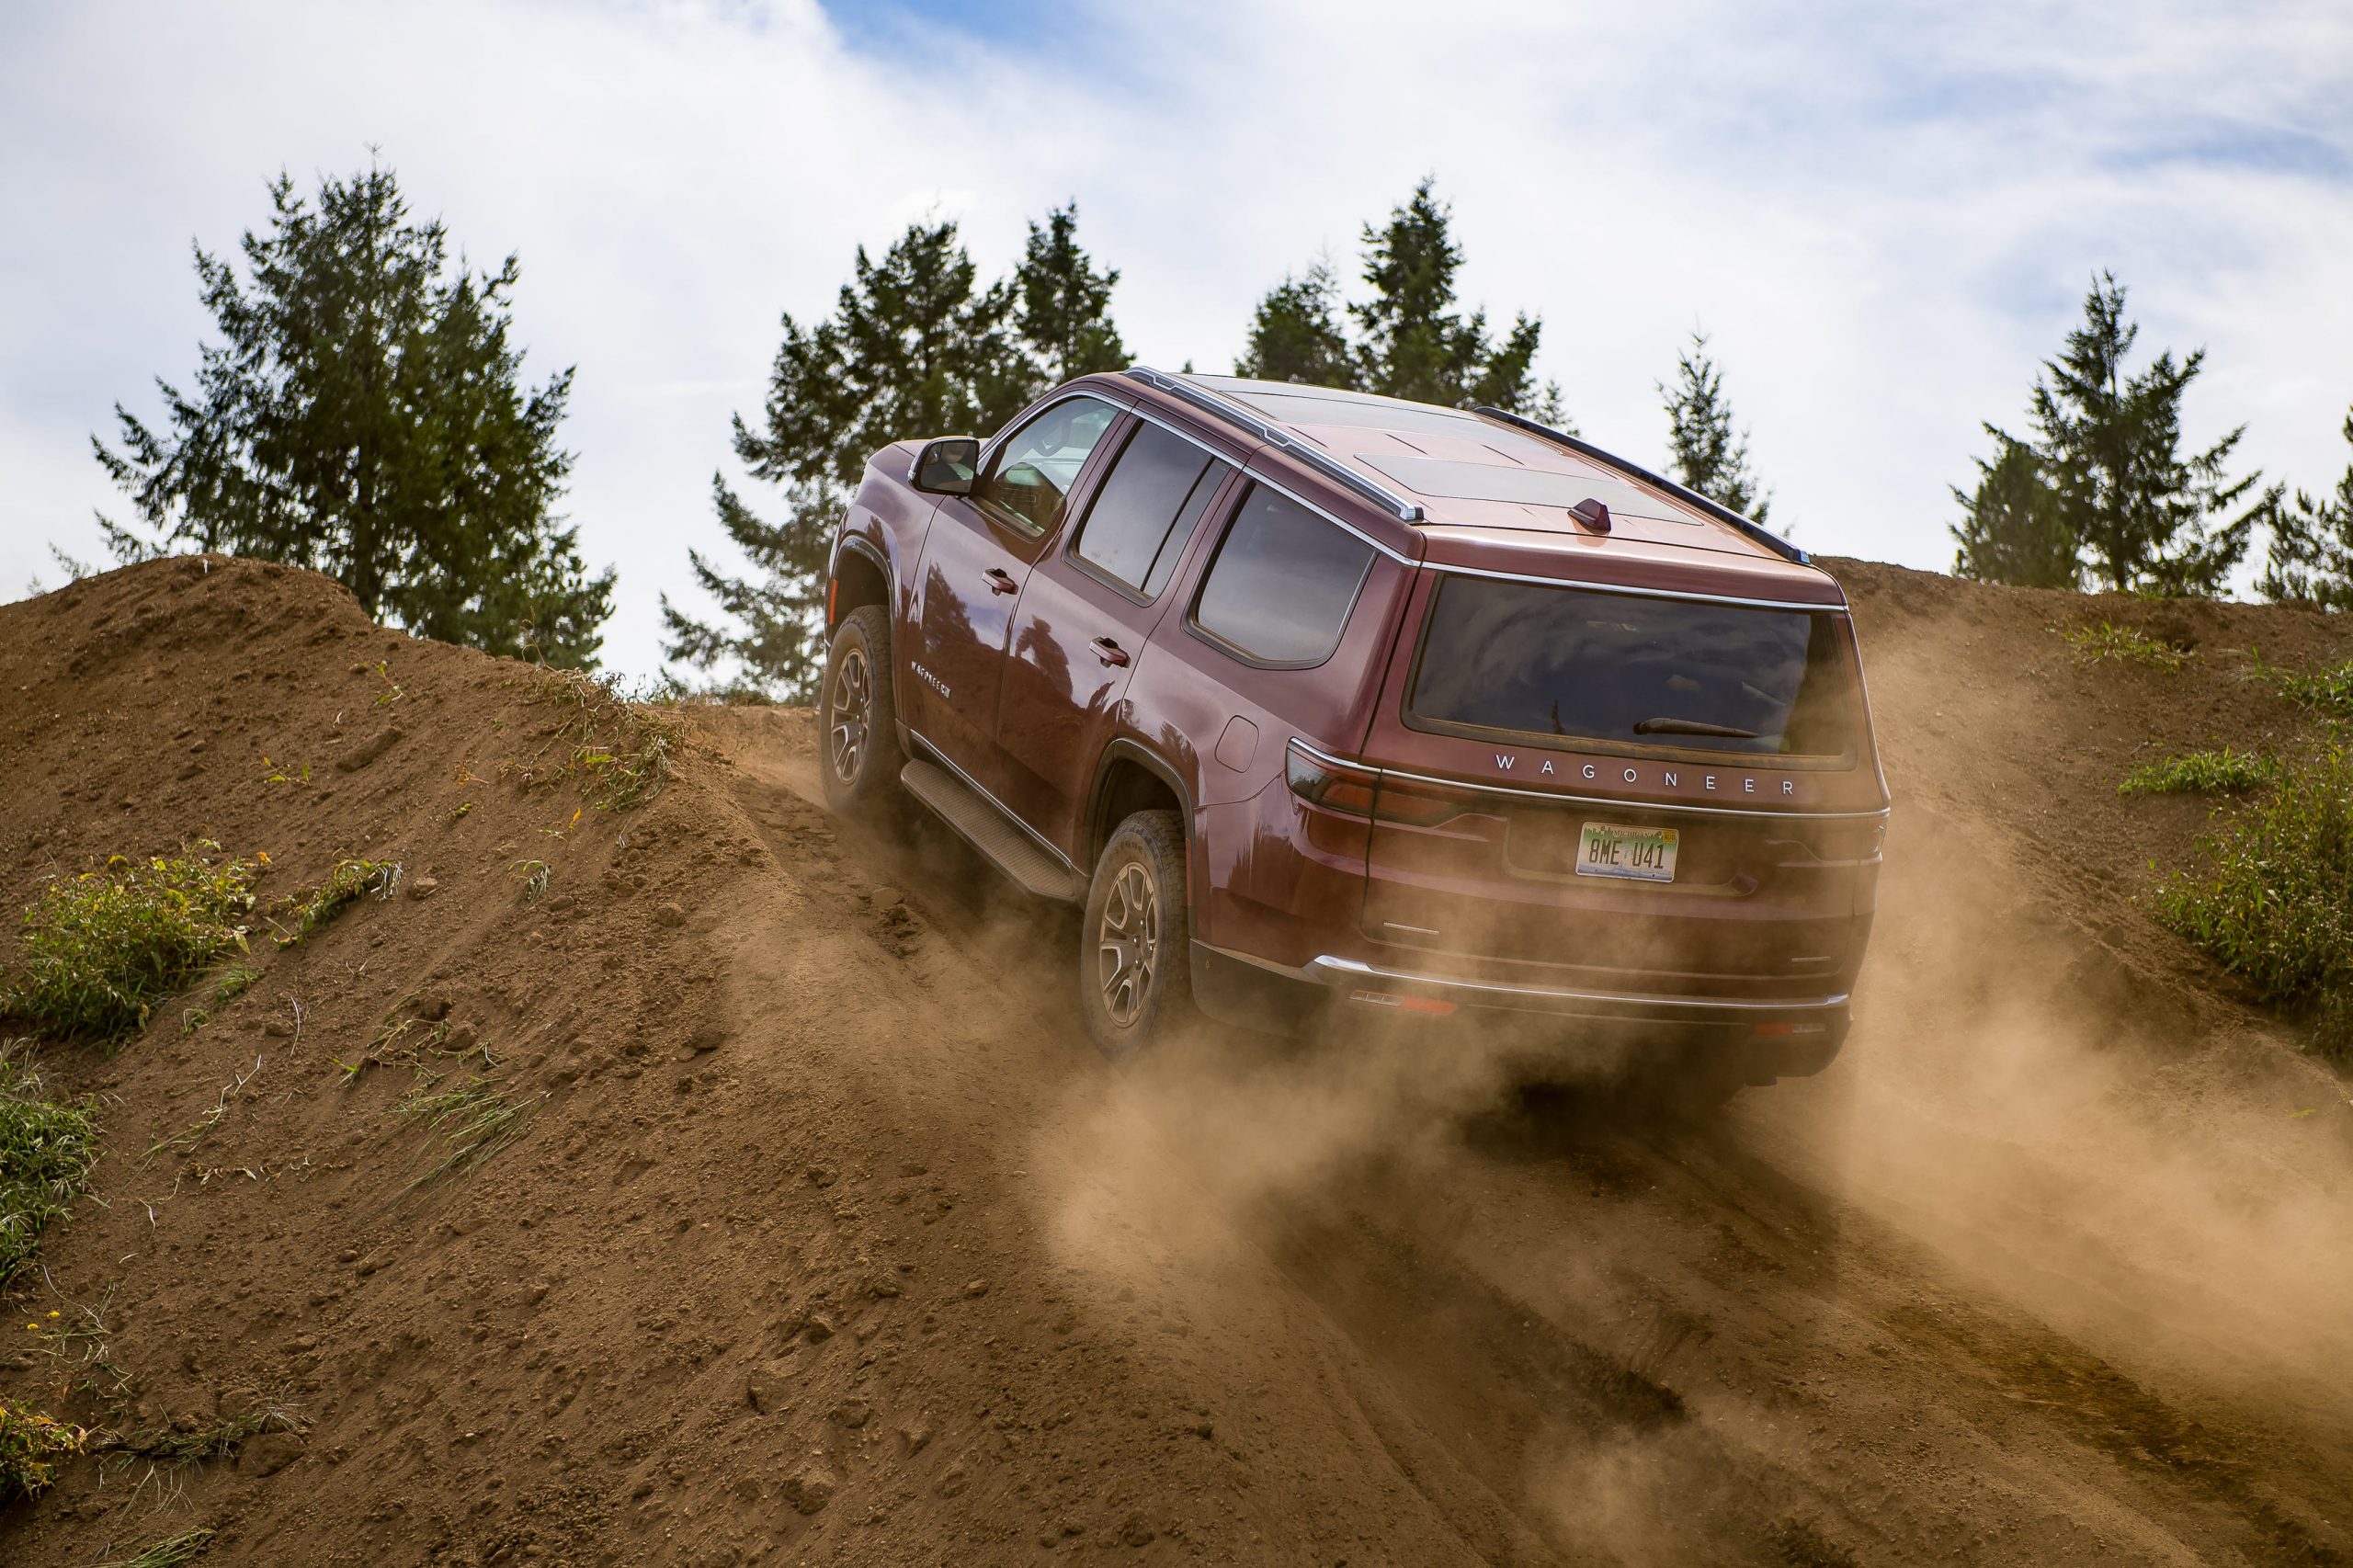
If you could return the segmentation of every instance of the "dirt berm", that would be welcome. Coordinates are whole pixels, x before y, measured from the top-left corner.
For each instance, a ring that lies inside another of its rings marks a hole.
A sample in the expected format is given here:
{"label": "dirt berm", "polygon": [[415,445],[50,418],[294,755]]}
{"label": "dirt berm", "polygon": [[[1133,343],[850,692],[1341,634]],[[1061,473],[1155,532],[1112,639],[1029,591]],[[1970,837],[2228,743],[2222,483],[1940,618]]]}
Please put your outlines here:
{"label": "dirt berm", "polygon": [[[2353,1119],[2347,1088],[2131,902],[2164,868],[2192,863],[2206,802],[2114,795],[2130,763],[2202,744],[2285,744],[2302,720],[2248,669],[2353,656],[2345,620],[2268,608],[2137,603],[1979,587],[1888,567],[1839,563],[1855,597],[1896,805],[1878,933],[1848,1051],[1826,1075],[1748,1095],[1704,1123],[1628,1125],[1594,1096],[1500,1110],[1481,1063],[1397,1036],[1337,1036],[1290,1048],[1211,1032],[1123,1074],[1091,1054],[1071,1008],[1072,920],[1000,891],[952,842],[849,831],[809,801],[808,718],[787,710],[687,710],[676,779],[647,805],[605,810],[558,728],[581,717],[580,690],[523,666],[381,631],[324,578],[246,562],[151,562],[0,608],[0,899],[11,922],[48,877],[203,838],[268,861],[267,894],[315,885],[346,855],[399,861],[402,884],[283,951],[257,932],[258,983],[193,1027],[177,1003],[117,1051],[40,1047],[56,1083],[101,1095],[108,1152],[92,1191],[16,1287],[0,1388],[88,1423],[196,1432],[267,1413],[233,1454],[194,1463],[88,1459],[0,1520],[0,1562],[94,1564],[201,1527],[217,1563],[1015,1562],[1056,1558],[1302,1563],[2342,1563],[2353,1555]],[[521,1116],[519,1136],[478,1165],[433,1177],[442,1135],[391,1113],[416,1074],[460,1053]],[[2081,659],[2054,631],[2109,616],[2196,652],[2178,671]]]}

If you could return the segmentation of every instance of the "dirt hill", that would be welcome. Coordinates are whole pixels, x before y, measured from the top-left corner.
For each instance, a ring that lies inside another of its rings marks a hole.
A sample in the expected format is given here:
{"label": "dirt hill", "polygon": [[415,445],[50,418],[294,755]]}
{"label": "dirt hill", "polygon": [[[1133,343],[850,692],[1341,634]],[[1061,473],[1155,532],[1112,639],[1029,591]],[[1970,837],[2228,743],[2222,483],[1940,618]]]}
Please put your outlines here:
{"label": "dirt hill", "polygon": [[[402,882],[293,948],[256,943],[261,979],[193,1028],[176,1005],[116,1053],[43,1046],[53,1080],[101,1095],[108,1152],[92,1191],[7,1301],[27,1331],[0,1388],[80,1420],[197,1433],[258,1412],[273,1417],[226,1458],[88,1461],[0,1518],[0,1562],[99,1562],[200,1526],[213,1562],[989,1562],[1071,1557],[1288,1562],[2343,1562],[2353,1551],[2353,1114],[2346,1086],[2131,902],[2159,868],[2190,863],[2203,803],[2114,795],[2131,762],[2200,745],[2277,743],[2302,722],[2248,667],[2353,657],[2337,619],[2269,608],[2142,604],[1971,586],[1885,566],[1838,563],[1856,600],[1897,814],[1856,1038],[1830,1074],[1747,1096],[1705,1125],[1620,1125],[1601,1100],[1500,1112],[1482,1067],[1383,1037],[1279,1048],[1217,1034],[1120,1074],[1091,1054],[1070,1006],[1071,919],[1003,891],[951,841],[850,832],[813,804],[806,714],[683,710],[675,779],[645,804],[614,804],[606,755],[646,732],[576,683],[372,627],[330,582],[255,563],[170,560],[0,608],[0,909],[21,909],[49,876],[204,838],[269,861],[266,892],[313,886],[347,855],[399,861]],[[394,1110],[419,1077],[458,1068],[486,1077],[520,1134],[473,1167],[430,1176],[449,1145]],[[2082,659],[2054,631],[2109,619],[2195,651],[2177,671]]]}

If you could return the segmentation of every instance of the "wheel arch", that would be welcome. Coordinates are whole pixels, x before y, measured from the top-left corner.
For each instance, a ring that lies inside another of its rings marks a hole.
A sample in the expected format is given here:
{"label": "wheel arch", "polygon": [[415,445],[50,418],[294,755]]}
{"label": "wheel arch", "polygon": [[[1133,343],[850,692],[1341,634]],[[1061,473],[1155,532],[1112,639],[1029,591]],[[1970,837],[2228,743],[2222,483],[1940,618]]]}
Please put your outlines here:
{"label": "wheel arch", "polygon": [[883,551],[872,541],[858,535],[847,534],[838,540],[829,574],[826,621],[827,635],[837,630],[843,619],[856,609],[870,604],[881,607],[888,617],[892,612],[892,574]]}
{"label": "wheel arch", "polygon": [[[1135,812],[1157,809],[1175,809],[1186,839],[1189,867],[1193,835],[1193,805],[1190,791],[1178,771],[1163,757],[1133,740],[1123,738],[1112,740],[1098,760],[1086,812],[1081,824],[1082,869],[1090,873],[1118,824]],[[1192,897],[1188,876],[1188,898]]]}

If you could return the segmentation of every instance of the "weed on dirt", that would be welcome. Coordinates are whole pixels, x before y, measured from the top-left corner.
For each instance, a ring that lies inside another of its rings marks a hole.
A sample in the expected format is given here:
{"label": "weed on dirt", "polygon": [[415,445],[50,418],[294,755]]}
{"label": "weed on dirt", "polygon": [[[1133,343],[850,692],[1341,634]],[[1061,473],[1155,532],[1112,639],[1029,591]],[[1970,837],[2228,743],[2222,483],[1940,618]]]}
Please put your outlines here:
{"label": "weed on dirt", "polygon": [[2210,869],[2177,873],[2155,892],[2154,906],[2157,919],[2250,983],[2264,1001],[2306,1009],[2313,1015],[2319,1049],[2336,1061],[2353,1060],[2353,757],[2339,739],[2279,767],[2274,793],[2198,842]]}
{"label": "weed on dirt", "polygon": [[96,1101],[63,1104],[45,1099],[40,1076],[24,1062],[24,1041],[0,1046],[0,1286],[5,1286],[31,1256],[45,1227],[66,1215],[74,1199],[84,1188],[99,1152],[92,1119]]}
{"label": "weed on dirt", "polygon": [[2304,670],[2277,668],[2257,663],[2256,674],[2287,699],[2330,719],[2353,719],[2353,663]]}
{"label": "weed on dirt", "polygon": [[456,1085],[420,1076],[419,1081],[387,1113],[405,1122],[419,1125],[441,1134],[441,1157],[406,1186],[410,1192],[446,1176],[460,1175],[475,1167],[521,1135],[529,1118],[544,1096],[520,1096],[502,1091],[491,1077],[471,1073]]}
{"label": "weed on dirt", "polygon": [[200,1527],[155,1542],[131,1557],[113,1560],[98,1565],[98,1568],[176,1568],[196,1559],[206,1551],[215,1534],[210,1528]]}
{"label": "weed on dirt", "polygon": [[2227,745],[2220,750],[2190,753],[2136,767],[2117,787],[2118,795],[2128,797],[2176,793],[2245,793],[2271,782],[2279,768],[2276,760],[2263,754],[2236,751]]}
{"label": "weed on dirt", "polygon": [[[585,673],[541,668],[533,672],[534,696],[557,707],[563,716],[548,748],[564,747],[564,757],[554,776],[578,776],[596,805],[606,810],[628,809],[650,802],[671,779],[685,733],[676,716],[628,701],[612,685]],[[545,776],[534,769],[526,776],[533,782]]]}
{"label": "weed on dirt", "polygon": [[2115,660],[2139,664],[2153,668],[2170,671],[2180,669],[2192,655],[2188,650],[2178,648],[2131,628],[2103,620],[2096,625],[2062,629],[2060,635],[2086,661]]}
{"label": "weed on dirt", "polygon": [[537,858],[515,860],[509,867],[510,875],[520,884],[520,901],[526,903],[537,903],[547,892],[551,874],[548,862]]}
{"label": "weed on dirt", "polygon": [[246,1440],[266,1431],[297,1431],[301,1426],[289,1413],[267,1407],[225,1418],[205,1426],[141,1429],[107,1442],[109,1452],[150,1460],[164,1464],[188,1464],[233,1456]]}
{"label": "weed on dirt", "polygon": [[89,1435],[82,1429],[58,1420],[0,1394],[0,1504],[36,1495],[53,1483],[57,1461],[85,1453]]}
{"label": "weed on dirt", "polygon": [[219,846],[203,840],[177,856],[137,860],[117,855],[100,869],[51,881],[25,915],[19,941],[21,971],[0,993],[0,1015],[61,1037],[112,1040],[144,1027],[155,1004],[183,989],[195,975],[231,951],[244,951],[246,928],[235,920],[254,908],[252,864],[221,858]]}
{"label": "weed on dirt", "polygon": [[[398,886],[402,868],[399,862],[346,859],[339,862],[325,882],[308,895],[281,903],[267,917],[276,930],[275,944],[281,949],[297,945],[366,895],[390,898]],[[279,925],[280,915],[291,921],[290,926]]]}

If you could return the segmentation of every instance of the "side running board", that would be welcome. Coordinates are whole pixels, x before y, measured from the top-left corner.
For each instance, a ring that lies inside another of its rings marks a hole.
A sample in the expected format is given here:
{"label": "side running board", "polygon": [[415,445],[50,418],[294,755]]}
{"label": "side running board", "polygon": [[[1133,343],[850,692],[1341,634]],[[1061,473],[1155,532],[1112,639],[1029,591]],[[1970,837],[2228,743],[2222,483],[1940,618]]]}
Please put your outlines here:
{"label": "side running board", "polygon": [[1073,903],[1082,902],[1086,889],[1075,873],[1051,856],[995,803],[942,767],[924,759],[909,760],[900,775],[903,786],[1011,880],[1034,896]]}

